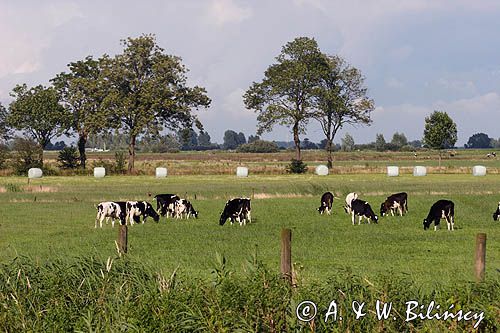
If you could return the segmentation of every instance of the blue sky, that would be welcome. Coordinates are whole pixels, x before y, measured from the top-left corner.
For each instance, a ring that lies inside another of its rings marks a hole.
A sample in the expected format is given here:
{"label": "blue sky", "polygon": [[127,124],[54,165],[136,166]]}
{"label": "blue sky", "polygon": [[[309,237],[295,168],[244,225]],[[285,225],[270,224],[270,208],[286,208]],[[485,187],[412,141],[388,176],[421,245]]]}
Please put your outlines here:
{"label": "blue sky", "polygon": [[[210,109],[198,113],[213,141],[221,142],[224,131],[229,128],[249,134],[255,134],[256,114],[243,108],[242,95],[252,82],[262,80],[264,70],[272,63],[284,44],[299,36],[315,37],[323,52],[340,55],[365,74],[369,95],[375,100],[376,110],[372,113],[373,123],[370,127],[345,127],[335,141],[348,131],[358,143],[374,141],[376,133],[383,133],[388,141],[395,131],[404,132],[409,139],[421,139],[425,117],[434,110],[445,110],[456,121],[459,133],[457,145],[463,145],[473,133],[484,132],[495,138],[500,137],[497,125],[500,119],[500,19],[500,1],[431,0],[325,1],[320,0],[260,1],[217,0],[151,1],[22,1],[0,0],[0,101],[6,106],[10,101],[9,93],[17,83],[44,84],[57,73],[64,71],[69,62],[79,60],[90,54],[97,57],[105,53],[112,55],[121,51],[120,39],[139,36],[144,33],[155,33],[160,46],[168,53],[180,56],[189,69],[189,83],[205,86],[213,101]],[[291,140],[288,128],[278,128],[265,135],[266,139]],[[319,126],[312,122],[305,137],[319,142],[323,137]]]}

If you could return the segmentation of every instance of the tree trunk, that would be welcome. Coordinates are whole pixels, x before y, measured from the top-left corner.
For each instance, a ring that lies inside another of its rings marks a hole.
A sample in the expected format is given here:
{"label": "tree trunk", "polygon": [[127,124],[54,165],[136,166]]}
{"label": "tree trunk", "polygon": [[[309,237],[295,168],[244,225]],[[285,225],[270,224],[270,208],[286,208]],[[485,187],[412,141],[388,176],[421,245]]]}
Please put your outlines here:
{"label": "tree trunk", "polygon": [[296,122],[293,127],[293,135],[296,151],[296,160],[301,160],[300,142],[299,135],[299,124],[300,123]]}
{"label": "tree trunk", "polygon": [[129,150],[129,154],[128,169],[128,173],[132,173],[134,170],[135,152],[136,136],[132,136],[130,137]]}
{"label": "tree trunk", "polygon": [[441,150],[439,150],[439,160],[438,164],[439,168],[439,171],[441,171]]}
{"label": "tree trunk", "polygon": [[326,147],[327,153],[327,166],[330,170],[332,168],[333,164],[332,144],[332,140],[328,138],[327,139]]}
{"label": "tree trunk", "polygon": [[79,135],[78,142],[78,146],[80,162],[80,165],[83,170],[86,168],[86,154],[85,147],[87,140],[86,134],[84,133],[80,133]]}
{"label": "tree trunk", "polygon": [[39,154],[38,158],[40,163],[40,165],[43,169],[44,159],[44,147],[42,146],[40,151]]}

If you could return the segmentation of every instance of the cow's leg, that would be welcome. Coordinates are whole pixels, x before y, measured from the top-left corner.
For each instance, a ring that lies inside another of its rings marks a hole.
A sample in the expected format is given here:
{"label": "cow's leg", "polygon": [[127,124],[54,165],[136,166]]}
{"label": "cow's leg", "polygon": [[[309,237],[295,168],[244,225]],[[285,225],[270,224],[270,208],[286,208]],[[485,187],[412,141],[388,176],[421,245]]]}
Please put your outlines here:
{"label": "cow's leg", "polygon": [[102,229],[102,223],[105,218],[105,216],[106,215],[102,214],[100,220],[100,226]]}
{"label": "cow's leg", "polygon": [[114,229],[115,218],[116,217],[113,217],[111,218],[112,226]]}
{"label": "cow's leg", "polygon": [[352,224],[355,225],[355,216],[354,212],[351,212],[352,218]]}
{"label": "cow's leg", "polygon": [[453,232],[454,228],[454,216],[452,216],[450,217],[451,221],[451,229]]}
{"label": "cow's leg", "polygon": [[362,215],[359,215],[358,225],[360,225],[362,221]]}
{"label": "cow's leg", "polygon": [[95,223],[95,228],[97,228],[98,221],[100,216],[100,215],[99,211],[96,216]]}

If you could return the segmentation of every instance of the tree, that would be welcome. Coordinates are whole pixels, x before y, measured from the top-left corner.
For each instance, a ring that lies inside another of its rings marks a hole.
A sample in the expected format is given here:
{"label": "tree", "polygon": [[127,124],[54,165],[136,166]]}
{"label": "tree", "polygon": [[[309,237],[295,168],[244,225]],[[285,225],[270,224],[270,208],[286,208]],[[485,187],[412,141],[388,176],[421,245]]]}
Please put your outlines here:
{"label": "tree", "polygon": [[313,103],[314,91],[319,79],[319,70],[324,61],[316,41],[306,37],[298,37],[284,46],[276,59],[277,63],[273,64],[265,71],[263,81],[258,83],[254,82],[243,96],[246,107],[255,110],[258,114],[258,135],[270,131],[277,124],[292,127],[293,138],[295,146],[297,160],[301,159],[299,135],[305,133],[305,129],[314,112]]}
{"label": "tree", "polygon": [[342,151],[350,151],[354,150],[354,144],[355,146],[354,138],[348,133],[346,133],[344,137],[344,138],[341,139],[341,147]]}
{"label": "tree", "polygon": [[62,72],[55,77],[51,81],[58,92],[63,106],[71,113],[72,117],[71,127],[77,133],[78,137],[77,145],[80,159],[80,166],[85,170],[86,164],[86,155],[85,148],[89,135],[98,133],[105,129],[107,124],[106,115],[102,107],[102,102],[106,94],[102,77],[100,63],[104,60],[94,60],[92,56],[88,56],[83,60],[68,64],[69,73]]}
{"label": "tree", "polygon": [[179,131],[179,137],[181,145],[181,149],[184,150],[195,150],[198,145],[198,134],[191,128],[185,128]]}
{"label": "tree", "polygon": [[230,150],[235,149],[239,146],[239,140],[238,135],[235,131],[231,130],[226,130],[224,134],[222,148],[226,150]]}
{"label": "tree", "polygon": [[465,148],[492,148],[492,139],[488,137],[488,135],[484,133],[477,133],[469,137],[467,144],[465,144]]}
{"label": "tree", "polygon": [[377,132],[376,136],[375,145],[375,149],[378,151],[385,151],[386,149],[386,141],[383,135],[384,134],[378,134]]}
{"label": "tree", "polygon": [[129,136],[129,148],[128,171],[132,172],[134,168],[136,139],[147,131],[159,132],[164,128],[175,130],[182,128],[189,128],[196,124],[197,128],[202,129],[202,125],[192,111],[201,107],[209,107],[211,101],[207,95],[205,89],[197,86],[187,87],[187,69],[182,63],[179,57],[165,54],[163,49],[158,46],[154,35],[144,35],[137,38],[129,38],[121,42],[125,50],[111,59],[105,59],[102,63],[103,76],[107,84],[106,88],[109,92],[103,102],[104,106],[110,111],[109,115],[115,124]]}
{"label": "tree", "polygon": [[391,144],[392,144],[399,149],[404,146],[408,145],[408,141],[404,133],[401,133],[395,132],[393,135],[391,142]]}
{"label": "tree", "polygon": [[309,138],[305,138],[301,144],[301,148],[304,149],[318,149],[318,145],[313,142],[310,141]]}
{"label": "tree", "polygon": [[59,136],[63,134],[68,134],[71,124],[70,114],[67,111],[59,102],[59,98],[58,94],[54,88],[40,85],[30,88],[23,84],[15,87],[10,95],[15,99],[9,106],[10,111],[7,120],[7,124],[13,128],[22,131],[29,137],[33,139],[41,146],[39,157],[40,162],[43,166],[43,149],[49,144],[51,139]]}
{"label": "tree", "polygon": [[239,132],[237,136],[237,138],[238,146],[246,143],[246,139],[244,133],[240,132]]}
{"label": "tree", "polygon": [[349,65],[345,60],[338,56],[330,56],[324,55],[324,65],[321,72],[321,79],[315,93],[315,103],[317,110],[313,117],[319,122],[327,140],[326,149],[329,158],[327,162],[329,169],[332,165],[332,161],[333,141],[337,132],[346,124],[357,125],[368,125],[372,122],[370,115],[374,108],[374,104],[373,100],[367,97],[367,89],[364,84],[365,79],[359,70]]}
{"label": "tree", "polygon": [[439,150],[439,166],[441,166],[441,150],[444,149],[453,147],[457,140],[457,129],[456,125],[446,112],[438,111],[434,111],[430,116],[425,118],[425,125],[423,138],[423,142],[426,147]]}

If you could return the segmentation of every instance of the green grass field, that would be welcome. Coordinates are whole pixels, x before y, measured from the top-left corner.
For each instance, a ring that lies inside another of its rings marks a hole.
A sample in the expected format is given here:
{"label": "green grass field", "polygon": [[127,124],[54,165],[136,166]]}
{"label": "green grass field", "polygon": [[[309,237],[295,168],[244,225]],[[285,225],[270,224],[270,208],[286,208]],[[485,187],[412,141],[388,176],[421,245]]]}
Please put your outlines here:
{"label": "green grass field", "polygon": [[[111,200],[152,200],[146,193],[176,193],[191,200],[195,208],[200,211],[199,219],[181,220],[163,219],[157,224],[150,220],[143,225],[129,227],[129,256],[159,271],[169,272],[178,267],[180,274],[203,277],[210,274],[217,253],[223,254],[234,271],[238,272],[247,258],[256,253],[259,260],[279,271],[280,231],[284,227],[292,229],[292,258],[300,280],[305,283],[322,281],[340,269],[348,268],[354,273],[368,278],[390,272],[406,275],[426,288],[435,284],[452,285],[457,282],[473,280],[475,235],[480,232],[487,233],[487,278],[498,278],[500,274],[500,222],[492,221],[492,214],[500,198],[500,176],[473,177],[469,175],[431,175],[424,177],[403,176],[390,178],[383,175],[335,175],[324,177],[308,175],[288,176],[252,176],[241,180],[233,176],[181,176],[162,179],[146,176],[118,176],[95,179],[91,177],[47,177],[34,181],[28,186],[26,178],[0,177],[0,261],[5,263],[20,255],[43,261],[54,259],[92,256],[104,260],[117,255],[115,244],[118,228],[111,229],[111,224],[95,229],[96,202]],[[391,193],[406,191],[409,195],[409,212],[406,217],[381,217],[379,224],[352,225],[350,218],[342,209],[343,198],[350,191],[357,191],[362,198],[370,202],[377,214],[381,203]],[[456,231],[448,232],[445,224],[436,232],[423,230],[422,221],[432,203],[443,197],[455,201]],[[218,226],[219,215],[227,199],[235,196],[252,196],[252,223],[243,227],[227,224]],[[316,212],[321,194],[328,189],[341,199],[334,201],[333,216],[321,216]]]}

